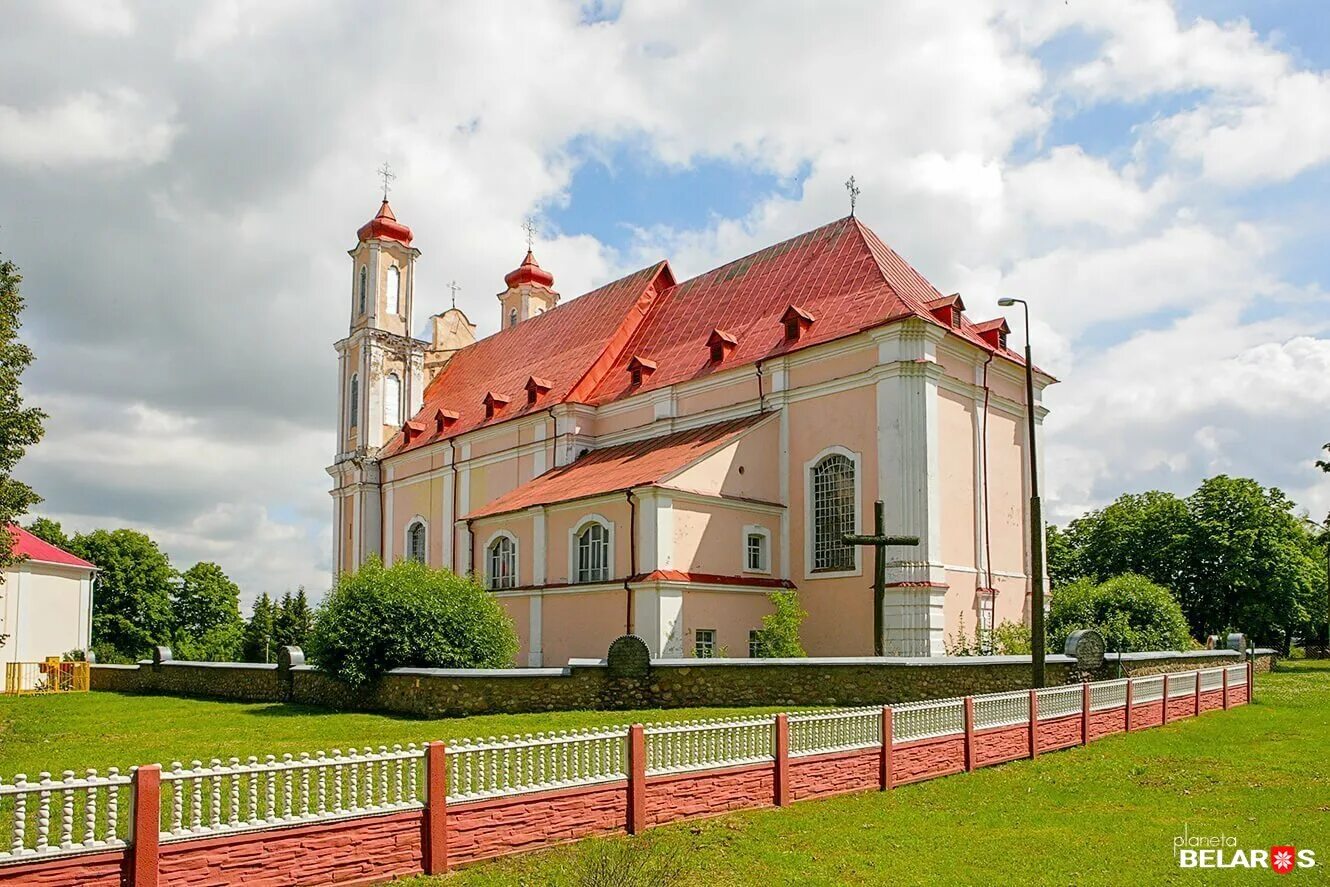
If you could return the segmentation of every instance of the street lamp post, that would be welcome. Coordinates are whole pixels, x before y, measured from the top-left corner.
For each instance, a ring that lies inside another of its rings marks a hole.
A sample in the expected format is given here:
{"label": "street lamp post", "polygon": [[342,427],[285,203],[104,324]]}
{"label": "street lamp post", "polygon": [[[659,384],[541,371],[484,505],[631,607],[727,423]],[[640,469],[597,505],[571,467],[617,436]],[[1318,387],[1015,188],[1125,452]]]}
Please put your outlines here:
{"label": "street lamp post", "polygon": [[1021,299],[1003,297],[997,303],[1004,308],[1019,304],[1023,307],[1026,339],[1024,352],[1027,402],[1028,446],[1030,481],[1030,522],[1031,580],[1032,588],[1031,615],[1033,686],[1039,688],[1045,687],[1045,651],[1044,574],[1044,530],[1038,480],[1038,469],[1034,389],[1034,373],[1031,353],[1028,303]]}

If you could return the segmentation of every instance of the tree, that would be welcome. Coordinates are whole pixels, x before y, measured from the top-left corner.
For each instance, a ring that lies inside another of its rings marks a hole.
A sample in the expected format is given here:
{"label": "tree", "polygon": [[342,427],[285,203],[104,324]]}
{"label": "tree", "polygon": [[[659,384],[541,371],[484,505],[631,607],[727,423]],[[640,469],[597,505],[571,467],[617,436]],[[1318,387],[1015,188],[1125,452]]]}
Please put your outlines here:
{"label": "tree", "polygon": [[265,591],[256,599],[253,606],[251,617],[244,629],[242,637],[242,654],[245,661],[266,663],[274,661],[276,649],[274,634],[274,603]]}
{"label": "tree", "polygon": [[[1324,460],[1318,459],[1315,464],[1324,472],[1330,473],[1330,459],[1326,459]],[[1323,446],[1323,450],[1330,454],[1330,443],[1328,443]]]}
{"label": "tree", "polygon": [[33,535],[49,543],[65,550],[69,550],[72,543],[70,538],[66,536],[60,523],[43,517],[37,517],[25,528]]}
{"label": "tree", "polygon": [[406,559],[386,568],[374,557],[357,570],[339,575],[337,583],[318,610],[309,639],[311,662],[356,687],[370,681],[384,672],[397,667],[433,667],[470,668],[511,666],[518,647],[513,622],[498,602],[473,579]]}
{"label": "tree", "polygon": [[301,585],[293,596],[290,592],[285,592],[280,602],[276,607],[273,620],[274,626],[273,631],[276,646],[305,646],[313,621],[313,613],[308,604],[305,588]]}
{"label": "tree", "polygon": [[244,626],[239,607],[240,588],[229,579],[220,566],[210,562],[199,562],[181,574],[181,581],[172,592],[173,624],[173,650],[179,659],[214,661],[230,661],[239,656]]}
{"label": "tree", "polygon": [[[19,289],[21,277],[16,266],[9,260],[0,260],[0,527],[7,527],[41,499],[32,489],[12,476],[13,469],[29,447],[36,444],[42,437],[45,414],[36,408],[24,407],[20,390],[20,376],[33,360],[32,350],[18,340],[21,312],[24,304]],[[13,538],[10,533],[0,533],[0,567],[14,563]],[[0,646],[8,637],[0,634]]]}
{"label": "tree", "polygon": [[771,593],[768,597],[774,608],[773,612],[762,617],[762,626],[756,633],[756,652],[760,658],[793,658],[807,656],[799,641],[799,629],[807,613],[800,607],[797,592],[790,590]]}
{"label": "tree", "polygon": [[1053,597],[1047,624],[1049,649],[1061,650],[1069,634],[1077,629],[1095,629],[1103,635],[1109,650],[1122,652],[1153,650],[1186,650],[1191,646],[1188,624],[1177,601],[1167,589],[1141,576],[1128,574],[1098,584],[1083,578],[1062,588]]}
{"label": "tree", "polygon": [[1112,576],[1134,573],[1146,575],[1166,586],[1173,587],[1185,572],[1189,523],[1186,503],[1169,493],[1151,491],[1146,493],[1124,495],[1103,509],[1072,521],[1064,534],[1054,534],[1057,542],[1049,548],[1056,559],[1049,572],[1058,578],[1055,586],[1087,577],[1101,581]]}
{"label": "tree", "polygon": [[144,658],[153,646],[170,642],[172,626],[171,592],[176,575],[166,556],[148,536],[128,528],[75,535],[70,550],[99,567],[94,603],[92,632],[94,647],[103,661]]}

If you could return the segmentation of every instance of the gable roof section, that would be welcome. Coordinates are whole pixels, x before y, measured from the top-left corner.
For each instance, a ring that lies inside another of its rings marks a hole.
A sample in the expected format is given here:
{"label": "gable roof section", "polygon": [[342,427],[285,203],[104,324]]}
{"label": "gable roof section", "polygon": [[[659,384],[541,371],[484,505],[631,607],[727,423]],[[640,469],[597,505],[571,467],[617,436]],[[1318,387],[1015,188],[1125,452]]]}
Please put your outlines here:
{"label": "gable roof section", "polygon": [[95,570],[96,566],[34,535],[16,524],[10,524],[8,528],[13,540],[13,554],[34,562],[49,563]]}
{"label": "gable roof section", "polygon": [[[608,284],[556,308],[480,340],[456,352],[425,389],[420,416],[432,418],[440,410],[456,412],[459,417],[445,429],[435,428],[406,442],[400,431],[385,446],[383,455],[392,455],[531,412],[544,410],[598,383],[617,351],[648,312],[658,290],[674,283],[666,262],[660,262]],[[549,390],[534,405],[521,393],[532,376],[549,383]],[[509,402],[496,409],[493,417],[487,420],[484,400],[489,393],[507,397]]]}
{"label": "gable roof section", "polygon": [[730,420],[668,435],[591,451],[571,464],[548,471],[491,502],[465,515],[468,520],[511,512],[537,505],[546,505],[632,489],[639,486],[661,482],[734,440],[773,415],[768,413]]}

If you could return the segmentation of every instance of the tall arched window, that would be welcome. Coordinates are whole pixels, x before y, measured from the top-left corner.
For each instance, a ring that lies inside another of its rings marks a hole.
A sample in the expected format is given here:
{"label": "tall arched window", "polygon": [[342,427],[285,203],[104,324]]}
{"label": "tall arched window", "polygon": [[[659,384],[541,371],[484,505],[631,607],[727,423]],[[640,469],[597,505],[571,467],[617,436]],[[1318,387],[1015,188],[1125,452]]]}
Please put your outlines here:
{"label": "tall arched window", "polygon": [[575,578],[577,582],[595,582],[608,581],[610,577],[610,536],[608,526],[593,520],[582,526],[577,532],[575,542]]}
{"label": "tall arched window", "polygon": [[517,587],[517,551],[515,542],[509,535],[499,535],[489,545],[487,551],[487,584],[490,589],[498,590]]}
{"label": "tall arched window", "polygon": [[516,308],[512,308],[509,312],[508,324],[510,328],[516,326],[518,322],[518,313]]}
{"label": "tall arched window", "polygon": [[387,312],[391,314],[400,314],[400,273],[398,268],[394,265],[388,268],[386,275],[386,285],[385,300]]}
{"label": "tall arched window", "polygon": [[401,381],[399,376],[394,373],[390,373],[385,377],[383,387],[383,424],[396,426],[401,424]]}
{"label": "tall arched window", "polygon": [[367,305],[368,275],[368,270],[366,266],[362,265],[359,272],[358,291],[358,313],[363,315],[366,311]]}
{"label": "tall arched window", "polygon": [[841,539],[843,535],[856,532],[855,463],[848,456],[833,452],[820,460],[812,467],[810,480],[812,519],[812,568],[816,571],[832,571],[853,570],[855,566],[855,550]]}
{"label": "tall arched window", "polygon": [[426,548],[426,524],[421,520],[417,519],[410,524],[407,530],[406,545],[406,554],[408,559],[422,564],[426,562],[427,553]]}
{"label": "tall arched window", "polygon": [[359,392],[358,375],[353,374],[350,380],[349,387],[349,395],[348,414],[349,416],[348,427],[355,428],[358,426]]}

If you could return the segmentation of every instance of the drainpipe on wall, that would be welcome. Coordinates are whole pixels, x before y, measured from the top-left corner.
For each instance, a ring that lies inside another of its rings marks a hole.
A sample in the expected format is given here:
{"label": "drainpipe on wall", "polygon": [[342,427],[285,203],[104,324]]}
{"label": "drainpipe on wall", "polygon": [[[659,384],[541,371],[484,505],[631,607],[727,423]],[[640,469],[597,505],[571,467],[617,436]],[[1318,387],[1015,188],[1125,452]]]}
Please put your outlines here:
{"label": "drainpipe on wall", "polygon": [[629,546],[630,560],[629,571],[624,580],[624,586],[626,597],[626,634],[631,635],[634,631],[634,619],[633,594],[631,586],[631,578],[637,574],[636,543],[636,504],[631,489],[625,491],[630,510],[630,531]]}
{"label": "drainpipe on wall", "polygon": [[456,447],[453,440],[449,438],[450,456],[449,464],[452,474],[452,503],[449,528],[451,556],[450,561],[452,570],[456,574],[461,576],[457,559],[457,542],[456,531],[458,492],[458,473],[456,463]]}

